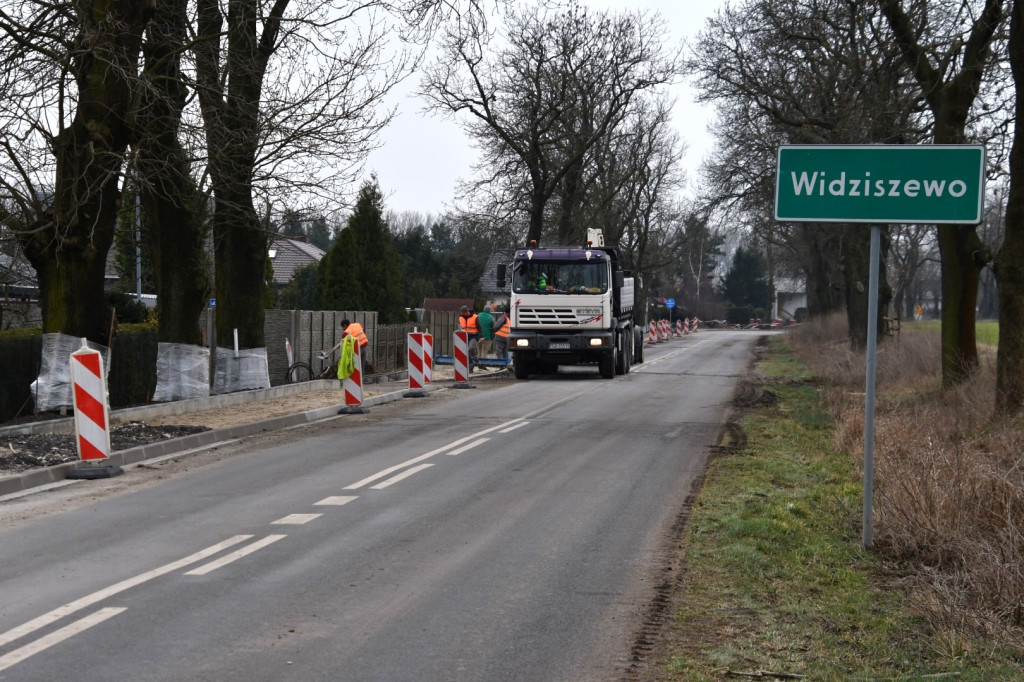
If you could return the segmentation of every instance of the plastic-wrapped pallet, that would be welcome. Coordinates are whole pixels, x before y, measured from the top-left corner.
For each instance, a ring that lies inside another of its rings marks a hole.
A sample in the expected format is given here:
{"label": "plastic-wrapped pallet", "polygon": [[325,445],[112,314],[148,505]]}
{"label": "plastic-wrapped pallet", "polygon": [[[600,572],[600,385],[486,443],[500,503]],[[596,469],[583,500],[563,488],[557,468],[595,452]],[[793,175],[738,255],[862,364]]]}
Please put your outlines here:
{"label": "plastic-wrapped pallet", "polygon": [[[57,333],[42,334],[41,370],[37,378],[31,385],[32,394],[34,399],[36,412],[47,412],[73,408],[73,388],[70,371],[70,355],[82,347],[82,338]],[[87,341],[87,347],[102,353],[105,379],[110,367],[110,348]]]}
{"label": "plastic-wrapped pallet", "polygon": [[237,351],[237,358],[233,349],[217,348],[215,375],[211,393],[215,395],[239,391],[270,387],[269,373],[266,348],[246,349]]}
{"label": "plastic-wrapped pallet", "polygon": [[193,345],[159,342],[156,365],[157,369],[157,382],[153,397],[154,402],[165,402],[206,397],[210,395],[209,372],[209,352],[207,348]]}

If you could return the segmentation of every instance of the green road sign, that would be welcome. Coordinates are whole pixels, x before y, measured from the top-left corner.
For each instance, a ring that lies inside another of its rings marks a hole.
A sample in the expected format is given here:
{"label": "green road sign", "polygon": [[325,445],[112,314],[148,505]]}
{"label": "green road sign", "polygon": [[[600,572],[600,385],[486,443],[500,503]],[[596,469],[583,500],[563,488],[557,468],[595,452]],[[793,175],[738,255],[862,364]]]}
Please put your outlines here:
{"label": "green road sign", "polygon": [[985,149],[983,145],[788,145],[779,147],[776,183],[775,218],[780,221],[893,223],[977,223],[981,222],[984,191]]}

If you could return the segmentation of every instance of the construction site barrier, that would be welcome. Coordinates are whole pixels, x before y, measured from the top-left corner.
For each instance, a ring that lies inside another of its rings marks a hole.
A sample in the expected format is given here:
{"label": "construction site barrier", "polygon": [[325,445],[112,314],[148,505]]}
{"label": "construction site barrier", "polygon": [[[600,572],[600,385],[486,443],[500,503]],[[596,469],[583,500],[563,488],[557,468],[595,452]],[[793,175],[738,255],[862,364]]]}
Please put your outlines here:
{"label": "construction site barrier", "polygon": [[70,369],[73,387],[74,419],[76,434],[76,442],[80,460],[85,461],[96,461],[108,458],[111,450],[109,428],[109,408],[101,354],[95,350],[88,348],[86,340],[82,338],[82,347],[71,354]]}
{"label": "construction site barrier", "polygon": [[408,397],[422,397],[426,395],[425,387],[426,383],[425,372],[426,363],[425,358],[425,334],[420,332],[413,332],[408,334],[408,390],[404,395]]}
{"label": "construction site barrier", "polygon": [[338,414],[366,413],[369,409],[363,406],[363,386],[362,363],[362,355],[359,344],[357,342],[354,346],[353,363],[353,372],[342,381],[345,406],[339,410]]}
{"label": "construction site barrier", "polygon": [[455,381],[454,388],[469,388],[469,344],[468,333],[462,330],[453,332],[453,365]]}

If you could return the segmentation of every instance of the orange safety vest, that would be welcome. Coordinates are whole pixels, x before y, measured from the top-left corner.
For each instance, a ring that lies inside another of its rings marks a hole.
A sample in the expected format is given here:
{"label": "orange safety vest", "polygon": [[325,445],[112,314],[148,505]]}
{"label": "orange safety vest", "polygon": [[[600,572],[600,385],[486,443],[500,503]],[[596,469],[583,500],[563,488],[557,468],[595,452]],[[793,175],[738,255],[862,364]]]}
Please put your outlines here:
{"label": "orange safety vest", "polygon": [[495,326],[494,331],[494,335],[497,337],[508,338],[510,331],[510,319],[507,314],[502,314],[502,322],[501,327]]}
{"label": "orange safety vest", "polygon": [[468,318],[464,317],[460,313],[459,320],[460,327],[470,335],[475,335],[479,333],[479,330],[477,322],[477,315],[475,314]]}
{"label": "orange safety vest", "polygon": [[344,331],[345,334],[353,336],[357,339],[360,347],[361,348],[368,344],[368,339],[361,324],[356,322],[354,322],[349,324]]}

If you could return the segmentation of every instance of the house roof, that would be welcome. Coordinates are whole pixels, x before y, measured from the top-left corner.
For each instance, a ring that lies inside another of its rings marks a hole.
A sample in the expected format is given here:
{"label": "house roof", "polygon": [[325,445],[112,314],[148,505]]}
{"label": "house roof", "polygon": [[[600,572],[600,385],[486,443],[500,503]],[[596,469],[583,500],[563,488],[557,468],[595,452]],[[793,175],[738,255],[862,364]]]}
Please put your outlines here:
{"label": "house roof", "polygon": [[444,311],[458,312],[464,304],[471,308],[475,307],[473,298],[425,298],[423,304],[423,308],[427,310],[446,312]]}
{"label": "house roof", "polygon": [[284,286],[292,277],[297,269],[304,266],[319,263],[326,253],[319,248],[307,242],[288,238],[280,237],[274,239],[270,246],[274,285]]}

